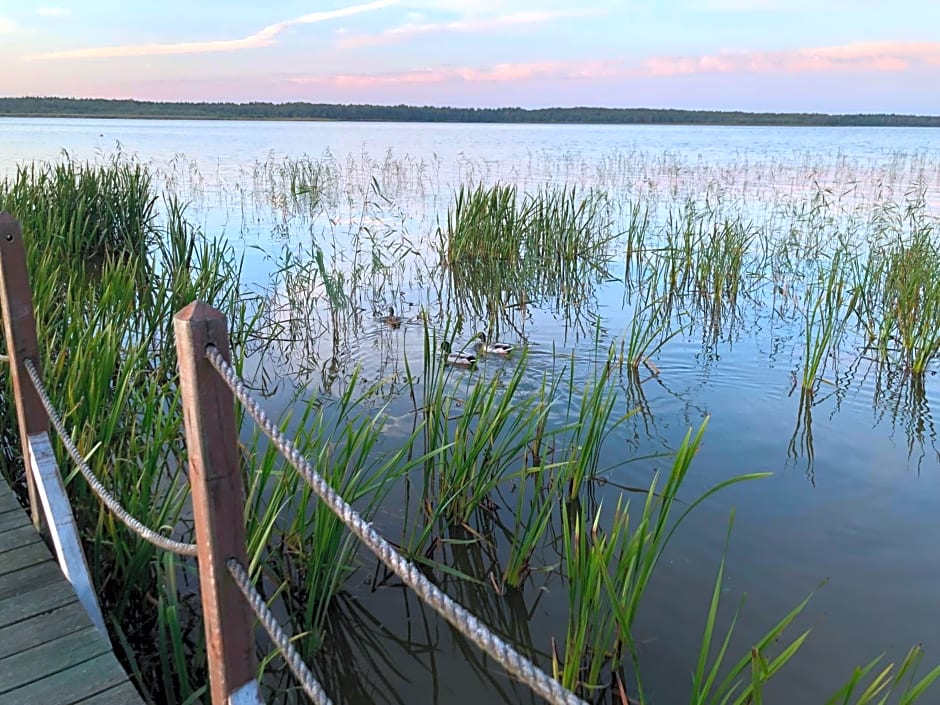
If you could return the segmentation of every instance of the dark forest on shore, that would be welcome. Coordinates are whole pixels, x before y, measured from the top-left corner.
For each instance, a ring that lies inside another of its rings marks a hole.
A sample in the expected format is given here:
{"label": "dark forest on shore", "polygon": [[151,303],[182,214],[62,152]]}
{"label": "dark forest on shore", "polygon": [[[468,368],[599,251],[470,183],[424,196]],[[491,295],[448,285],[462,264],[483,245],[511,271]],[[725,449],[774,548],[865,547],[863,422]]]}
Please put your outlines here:
{"label": "dark forest on shore", "polygon": [[526,109],[510,107],[498,108],[463,108],[401,105],[335,104],[299,102],[281,103],[259,102],[166,102],[102,99],[81,99],[50,97],[0,97],[0,117],[30,117],[273,120],[388,121],[401,122],[635,124],[685,125],[860,126],[940,127],[940,116],[884,114],[760,113],[754,112],[668,109],[583,107]]}

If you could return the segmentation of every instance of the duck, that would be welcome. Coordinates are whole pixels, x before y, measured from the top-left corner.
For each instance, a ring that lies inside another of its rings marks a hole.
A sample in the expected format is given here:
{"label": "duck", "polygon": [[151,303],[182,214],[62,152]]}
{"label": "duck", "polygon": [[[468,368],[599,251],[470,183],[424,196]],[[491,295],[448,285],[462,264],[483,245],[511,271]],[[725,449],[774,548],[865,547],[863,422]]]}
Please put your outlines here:
{"label": "duck", "polygon": [[453,352],[449,342],[445,341],[441,343],[441,348],[445,355],[445,362],[449,365],[468,368],[473,366],[477,360],[476,356],[461,351]]}
{"label": "duck", "polygon": [[402,324],[403,320],[402,317],[395,315],[394,308],[389,305],[388,314],[379,318],[380,322],[385,324],[392,328],[399,328]]}
{"label": "duck", "polygon": [[478,341],[475,346],[477,350],[481,352],[502,355],[507,355],[512,352],[515,346],[511,344],[503,342],[488,342],[486,335],[482,332],[478,332],[475,337]]}

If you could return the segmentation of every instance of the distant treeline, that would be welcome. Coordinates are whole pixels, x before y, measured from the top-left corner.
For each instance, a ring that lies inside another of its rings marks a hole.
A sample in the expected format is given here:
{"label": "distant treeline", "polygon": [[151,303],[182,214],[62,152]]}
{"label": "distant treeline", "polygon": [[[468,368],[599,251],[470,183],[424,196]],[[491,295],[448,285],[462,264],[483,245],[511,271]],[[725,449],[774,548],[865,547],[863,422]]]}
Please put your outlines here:
{"label": "distant treeline", "polygon": [[380,121],[411,122],[641,124],[844,126],[877,126],[940,127],[940,116],[880,114],[762,113],[735,111],[581,107],[532,109],[512,108],[462,108],[400,105],[332,104],[298,102],[286,103],[249,102],[233,103],[156,102],[131,100],[79,99],[48,97],[0,98],[0,116],[43,117],[285,120]]}

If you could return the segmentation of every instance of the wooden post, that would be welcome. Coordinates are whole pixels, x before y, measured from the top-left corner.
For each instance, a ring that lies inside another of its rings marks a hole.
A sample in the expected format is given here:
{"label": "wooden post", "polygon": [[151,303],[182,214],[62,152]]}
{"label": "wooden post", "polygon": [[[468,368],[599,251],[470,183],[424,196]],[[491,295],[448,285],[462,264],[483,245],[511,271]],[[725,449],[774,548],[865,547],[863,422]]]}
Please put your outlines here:
{"label": "wooden post", "polygon": [[202,599],[213,705],[230,705],[236,703],[261,703],[257,682],[253,614],[225,564],[232,556],[247,566],[244,519],[244,500],[235,422],[234,396],[205,356],[207,345],[214,345],[226,360],[230,357],[226,318],[221,312],[201,302],[193,302],[174,316],[188,454]]}
{"label": "wooden post", "polygon": [[20,224],[4,211],[0,216],[0,300],[15,401],[33,524],[40,530],[44,515],[60,567],[92,622],[106,640],[108,635],[66,490],[49,439],[49,420],[38,394],[25,368],[25,359],[31,360],[38,372],[40,368],[37,335],[31,293],[28,281],[25,252]]}
{"label": "wooden post", "polygon": [[37,529],[41,529],[42,516],[34,478],[30,470],[28,439],[33,434],[48,432],[48,418],[24,366],[25,360],[30,358],[38,371],[40,366],[37,338],[31,291],[28,280],[25,251],[19,222],[6,212],[0,212],[0,296],[7,351],[12,379],[18,423],[28,490],[32,522]]}

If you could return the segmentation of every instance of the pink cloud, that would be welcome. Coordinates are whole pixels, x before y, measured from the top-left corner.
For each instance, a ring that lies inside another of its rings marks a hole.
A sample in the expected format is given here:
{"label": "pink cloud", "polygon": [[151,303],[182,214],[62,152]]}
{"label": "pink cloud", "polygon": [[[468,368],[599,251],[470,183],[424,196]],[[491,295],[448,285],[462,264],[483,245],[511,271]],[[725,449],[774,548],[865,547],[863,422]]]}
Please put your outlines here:
{"label": "pink cloud", "polygon": [[384,85],[441,83],[451,81],[474,82],[511,82],[542,79],[593,79],[629,74],[616,62],[595,61],[591,62],[540,62],[495,64],[489,67],[451,67],[371,74],[345,74],[299,77],[292,78],[291,82],[299,84],[320,84],[350,87],[368,87]]}
{"label": "pink cloud", "polygon": [[290,78],[291,83],[365,87],[405,84],[428,84],[450,82],[482,83],[577,79],[586,81],[620,78],[687,76],[704,74],[767,73],[810,73],[860,71],[885,73],[905,71],[916,66],[940,66],[940,43],[875,42],[774,52],[743,51],[688,57],[653,57],[633,62],[605,60],[565,62],[553,61],[496,64],[486,67],[437,67],[396,72],[305,76]]}
{"label": "pink cloud", "polygon": [[642,66],[650,75],[663,76],[711,73],[784,73],[858,71],[891,72],[904,71],[918,64],[933,66],[940,64],[940,42],[860,42],[842,45],[771,52],[751,51],[730,52],[696,57],[656,57],[643,60]]}

